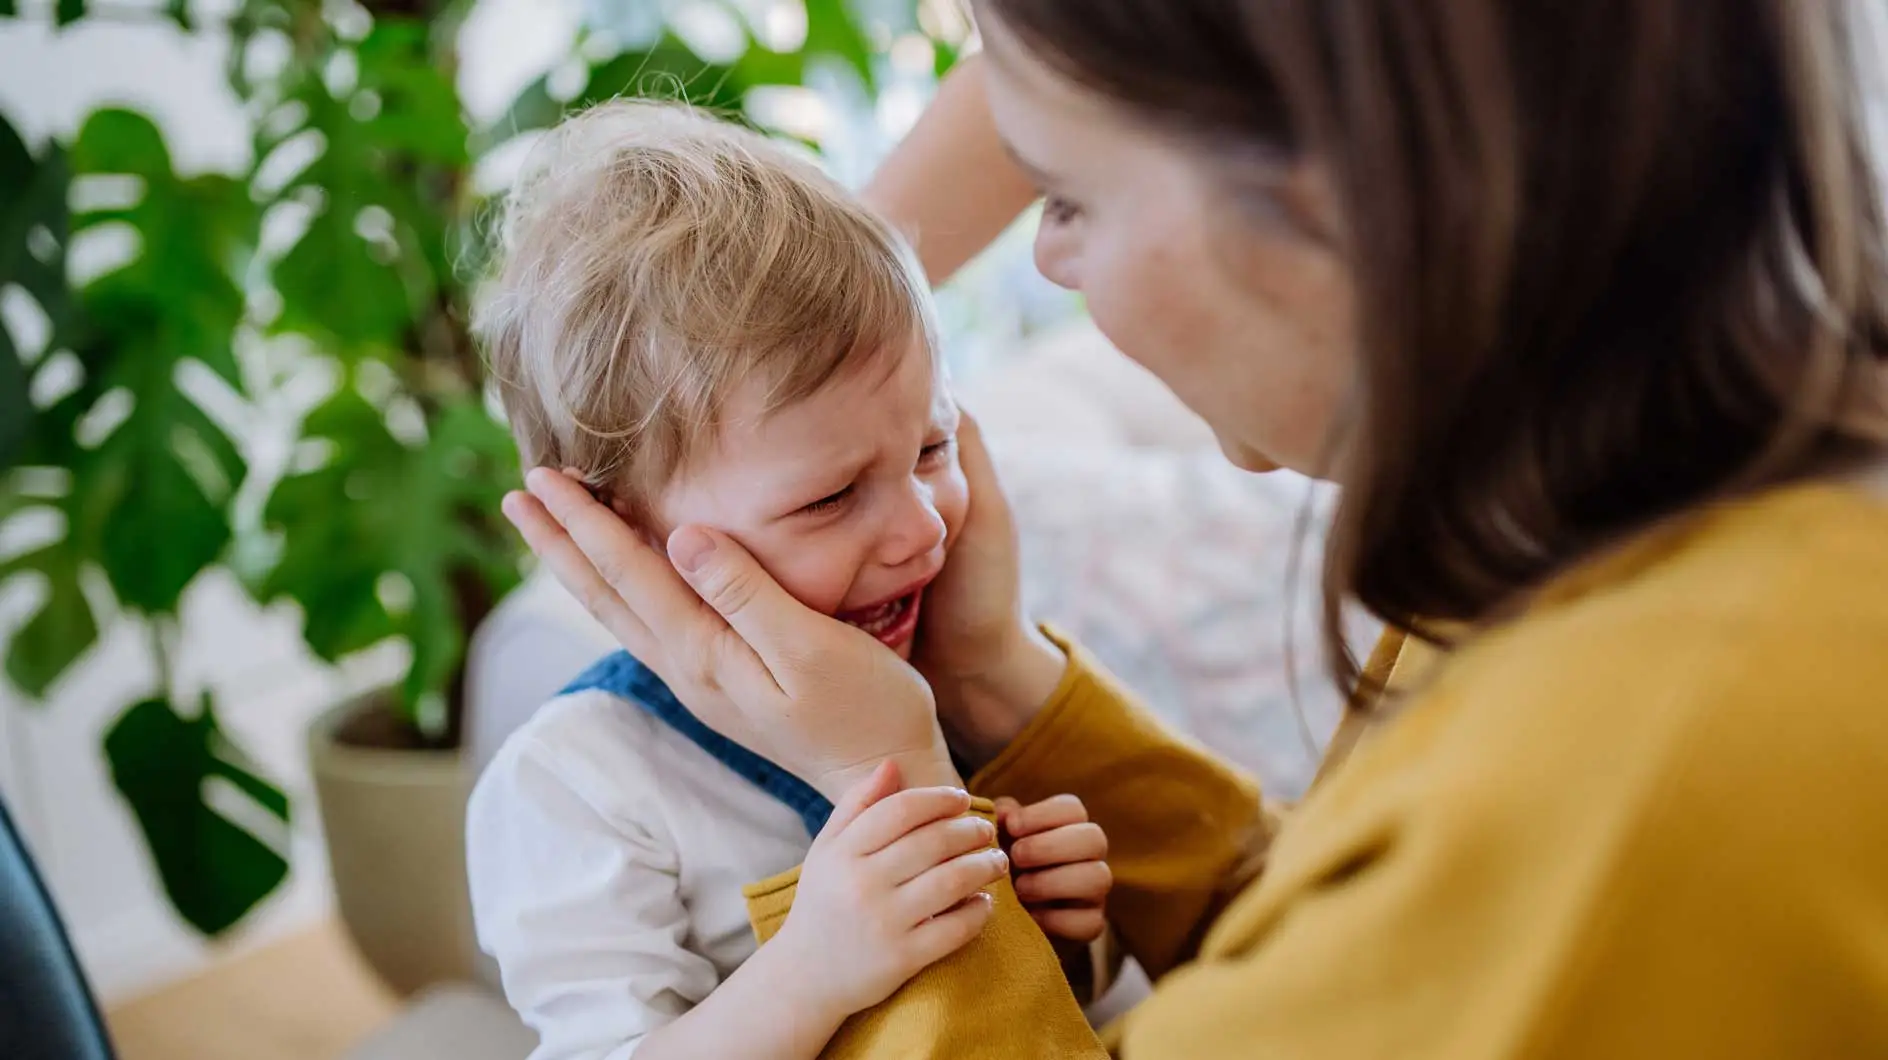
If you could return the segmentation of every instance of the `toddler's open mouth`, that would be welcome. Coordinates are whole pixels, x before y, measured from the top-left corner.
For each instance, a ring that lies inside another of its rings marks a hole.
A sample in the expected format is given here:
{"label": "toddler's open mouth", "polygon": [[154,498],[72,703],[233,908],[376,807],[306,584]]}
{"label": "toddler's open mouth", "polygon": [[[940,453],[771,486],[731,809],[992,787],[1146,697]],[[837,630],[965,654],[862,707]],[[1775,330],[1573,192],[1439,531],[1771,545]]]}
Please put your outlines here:
{"label": "toddler's open mouth", "polygon": [[922,586],[888,601],[862,609],[840,612],[836,617],[841,621],[867,632],[889,648],[898,649],[914,637],[923,590]]}

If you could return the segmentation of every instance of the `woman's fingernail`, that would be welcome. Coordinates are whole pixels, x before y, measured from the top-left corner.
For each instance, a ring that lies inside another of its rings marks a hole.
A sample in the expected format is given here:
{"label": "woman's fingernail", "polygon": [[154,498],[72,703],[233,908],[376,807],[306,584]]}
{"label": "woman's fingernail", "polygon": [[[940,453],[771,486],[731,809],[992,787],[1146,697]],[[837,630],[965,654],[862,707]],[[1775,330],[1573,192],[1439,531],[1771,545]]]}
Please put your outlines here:
{"label": "woman's fingernail", "polygon": [[991,852],[993,862],[996,866],[996,870],[1000,873],[1008,871],[1010,861],[1008,856],[1002,850],[996,850]]}
{"label": "woman's fingernail", "polygon": [[686,527],[676,531],[669,543],[670,558],[677,568],[686,573],[697,573],[715,550],[715,543],[711,536],[697,528]]}

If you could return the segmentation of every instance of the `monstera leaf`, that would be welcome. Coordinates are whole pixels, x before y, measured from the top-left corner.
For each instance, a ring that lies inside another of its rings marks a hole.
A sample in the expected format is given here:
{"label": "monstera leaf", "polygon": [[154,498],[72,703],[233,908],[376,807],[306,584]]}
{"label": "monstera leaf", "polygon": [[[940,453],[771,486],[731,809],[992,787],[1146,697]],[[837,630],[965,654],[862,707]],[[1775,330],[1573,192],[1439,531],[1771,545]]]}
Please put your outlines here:
{"label": "monstera leaf", "polygon": [[[85,0],[58,0],[54,9],[56,25],[63,27],[78,21],[88,15],[88,5]],[[164,10],[166,15],[182,29],[189,30],[191,26],[187,0],[167,0]],[[0,0],[0,17],[17,17],[17,0]]]}
{"label": "monstera leaf", "polygon": [[[0,285],[16,285],[36,301],[58,330],[63,328],[71,298],[66,289],[66,160],[58,144],[49,145],[35,158],[9,123],[0,118]],[[37,698],[98,639],[98,625],[78,583],[83,552],[70,540],[62,539],[0,565],[0,583],[24,571],[37,571],[48,581],[45,602],[13,638],[6,661],[7,676]],[[69,447],[45,445],[46,424],[28,397],[37,367],[28,367],[5,327],[0,327],[0,474],[22,463],[50,463],[58,468]],[[31,497],[9,482],[0,482],[0,522],[27,508],[57,501],[57,497]],[[60,451],[46,460],[49,447]]]}
{"label": "monstera leaf", "polygon": [[[53,143],[36,158],[9,123],[0,116],[0,286],[16,285],[35,301],[56,327],[64,318],[68,301],[63,251],[68,228],[66,202],[67,171],[63,151]],[[28,399],[32,376],[5,328],[0,326],[0,472],[15,465],[32,430],[33,409]]]}
{"label": "monstera leaf", "polygon": [[509,483],[517,482],[516,456],[508,434],[474,401],[448,408],[434,417],[424,441],[403,441],[387,428],[387,415],[353,388],[345,388],[309,416],[302,434],[326,446],[330,457],[320,467],[285,479],[272,495],[264,518],[283,535],[282,557],[260,590],[262,598],[292,597],[306,613],[304,638],[321,657],[333,660],[397,635],[411,643],[414,658],[401,692],[409,711],[437,737],[439,721],[424,706],[447,693],[462,657],[467,629],[457,607],[468,578],[495,599],[517,582],[515,546],[497,507]]}
{"label": "monstera leaf", "polygon": [[[39,506],[57,511],[66,530],[58,539],[0,565],[0,580],[30,570],[45,579],[45,602],[16,635],[8,651],[7,673],[37,698],[97,639],[99,622],[81,587],[88,570],[100,570],[121,604],[150,617],[173,615],[186,585],[222,557],[231,538],[228,504],[248,469],[231,438],[179,387],[179,371],[192,362],[240,389],[232,338],[245,309],[237,282],[255,236],[256,212],[242,186],[223,177],[179,177],[157,129],[139,113],[107,108],[90,116],[67,155],[51,149],[33,161],[7,129],[0,146],[0,282],[16,283],[39,303],[53,324],[53,347],[70,351],[79,366],[77,385],[46,408],[33,408],[14,463],[64,472],[61,488],[35,493],[8,491],[0,519]],[[138,821],[166,891],[182,917],[206,934],[225,930],[278,885],[288,868],[279,853],[210,806],[208,781],[219,778],[267,815],[286,820],[285,796],[254,773],[218,730],[208,700],[189,718],[161,698],[133,706],[115,723],[104,744],[116,783]],[[67,291],[63,254],[68,232],[106,231],[108,225],[128,246],[126,261],[72,293]],[[65,209],[67,176],[115,178],[129,190],[111,205],[68,218]],[[0,353],[27,385],[49,358],[27,367],[9,342]]]}
{"label": "monstera leaf", "polygon": [[707,63],[678,38],[666,32],[648,46],[623,52],[591,65],[584,86],[568,99],[552,92],[551,74],[538,79],[525,88],[502,117],[481,135],[479,145],[484,150],[521,133],[549,128],[569,112],[620,97],[648,96],[679,97],[700,107],[738,112],[749,88],[757,84],[799,83],[804,66],[799,56],[750,50],[734,64]]}
{"label": "monstera leaf", "polygon": [[246,757],[224,737],[206,695],[192,718],[184,715],[163,699],[146,700],[130,708],[111,728],[104,742],[114,784],[136,816],[170,901],[187,922],[206,935],[219,935],[237,922],[285,879],[289,865],[280,852],[207,803],[205,795],[213,781],[224,781],[233,796],[286,825],[290,809],[285,795],[254,773]]}
{"label": "monstera leaf", "polygon": [[469,161],[468,133],[451,76],[430,57],[430,30],[423,22],[382,19],[353,50],[359,77],[340,92],[315,70],[293,80],[287,102],[300,108],[303,120],[260,141],[259,159],[293,139],[318,134],[319,154],[281,190],[282,198],[309,197],[315,211],[306,231],[274,267],[272,278],[284,305],[276,329],[306,334],[334,353],[351,359],[369,355],[393,360],[408,352],[409,338],[430,303],[454,283],[446,238],[451,219],[461,208],[454,187]]}
{"label": "monstera leaf", "polygon": [[868,89],[875,89],[877,84],[872,62],[872,49],[857,20],[848,7],[848,0],[806,0],[807,33],[803,51],[808,55],[828,55],[841,59],[853,68]]}
{"label": "monstera leaf", "polygon": [[804,83],[809,59],[825,56],[840,58],[854,68],[869,87],[875,83],[869,46],[856,21],[840,0],[816,0],[808,4],[808,36],[804,50],[780,53],[767,48],[750,34],[743,53],[730,63],[707,62],[673,34],[663,33],[645,47],[633,48],[591,65],[585,85],[573,97],[564,98],[551,91],[551,74],[537,80],[523,90],[503,117],[479,136],[479,146],[487,149],[517,134],[550,127],[568,112],[620,97],[678,98],[695,106],[732,114],[740,114],[750,89],[763,86],[796,86]]}
{"label": "monstera leaf", "polygon": [[309,336],[352,368],[369,357],[394,367],[403,401],[422,414],[424,440],[389,429],[386,409],[349,385],[311,415],[303,427],[303,439],[328,448],[326,463],[278,483],[264,517],[283,542],[279,561],[257,590],[261,599],[293,598],[305,612],[304,638],[318,655],[332,660],[398,635],[412,646],[413,660],[400,697],[410,717],[435,738],[449,736],[448,705],[470,627],[516,579],[515,546],[496,509],[504,484],[516,481],[515,459],[507,433],[477,405],[477,361],[463,335],[464,284],[454,268],[453,238],[471,207],[463,181],[471,159],[467,128],[448,66],[437,59],[435,29],[424,22],[382,17],[352,49],[358,75],[352,84],[309,71],[293,79],[287,97],[302,117],[261,145],[260,157],[290,139],[317,132],[322,150],[281,192],[316,204],[307,230],[271,270],[284,307],[275,327]]}
{"label": "monstera leaf", "polygon": [[[57,331],[65,331],[70,299],[65,277],[64,249],[68,232],[66,200],[67,168],[64,152],[54,143],[34,157],[10,124],[0,118],[0,286],[16,286],[37,302]],[[5,662],[9,678],[30,695],[38,698],[98,637],[97,623],[80,588],[79,573],[85,557],[80,546],[68,536],[0,564],[0,584],[23,572],[38,572],[46,581],[48,595],[39,609],[14,636]],[[49,440],[46,423],[29,399],[34,374],[45,362],[29,367],[4,326],[0,326],[0,476],[23,462],[61,466],[72,451],[70,430]],[[30,496],[8,481],[0,481],[0,522],[32,507],[55,505],[59,497]]]}
{"label": "monstera leaf", "polygon": [[0,472],[11,467],[30,430],[33,411],[29,396],[30,381],[26,368],[9,334],[0,327]]}
{"label": "monstera leaf", "polygon": [[86,557],[68,542],[63,540],[0,565],[0,583],[21,572],[36,571],[47,579],[49,595],[36,614],[16,632],[8,649],[6,668],[8,677],[31,697],[42,697],[57,678],[97,641],[98,629],[91,607],[80,589],[80,572]]}
{"label": "monstera leaf", "polygon": [[[142,196],[130,205],[95,211],[74,218],[75,232],[107,224],[128,224],[142,248],[128,264],[93,281],[79,294],[71,345],[85,371],[84,384],[45,414],[58,426],[92,415],[105,399],[129,400],[129,412],[107,436],[66,450],[60,463],[72,469],[74,486],[65,506],[70,532],[99,563],[121,602],[147,614],[173,612],[184,589],[201,571],[219,560],[232,536],[226,507],[248,469],[233,441],[178,386],[178,372],[186,362],[196,362],[238,389],[243,385],[231,345],[245,305],[236,281],[255,231],[254,208],[240,185],[219,175],[183,179],[174,174],[161,135],[148,119],[127,110],[103,110],[88,119],[72,152],[75,173],[130,176],[142,184]],[[152,527],[163,527],[163,540],[152,540]]]}

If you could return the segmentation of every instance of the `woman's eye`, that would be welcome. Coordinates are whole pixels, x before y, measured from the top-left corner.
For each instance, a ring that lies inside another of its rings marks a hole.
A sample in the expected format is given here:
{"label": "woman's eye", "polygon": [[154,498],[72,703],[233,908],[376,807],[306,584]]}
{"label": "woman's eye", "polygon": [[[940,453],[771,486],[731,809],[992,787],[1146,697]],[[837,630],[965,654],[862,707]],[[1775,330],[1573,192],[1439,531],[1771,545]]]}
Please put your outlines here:
{"label": "woman's eye", "polygon": [[804,506],[801,510],[801,514],[814,515],[831,513],[838,510],[850,497],[855,490],[851,485],[833,494]]}
{"label": "woman's eye", "polygon": [[923,468],[935,467],[940,464],[950,456],[955,446],[954,436],[926,446],[921,450],[918,467]]}
{"label": "woman's eye", "polygon": [[1081,216],[1081,208],[1071,200],[1059,195],[1051,194],[1045,197],[1043,208],[1043,219],[1051,224],[1060,225],[1069,224]]}

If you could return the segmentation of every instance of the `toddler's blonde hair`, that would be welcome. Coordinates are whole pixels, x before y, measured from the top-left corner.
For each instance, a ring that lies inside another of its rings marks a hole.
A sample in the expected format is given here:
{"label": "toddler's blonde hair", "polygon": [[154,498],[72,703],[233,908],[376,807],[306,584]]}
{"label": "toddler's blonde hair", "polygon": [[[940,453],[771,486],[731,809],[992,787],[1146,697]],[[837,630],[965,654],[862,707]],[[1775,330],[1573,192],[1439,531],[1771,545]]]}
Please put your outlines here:
{"label": "toddler's blonde hair", "polygon": [[803,399],[841,374],[920,345],[936,357],[937,331],[926,280],[908,247],[893,229],[811,164],[763,136],[678,104],[618,101],[597,106],[565,121],[535,146],[504,208],[494,273],[481,292],[474,322],[526,466],[575,467],[601,497],[644,525],[669,479],[704,451],[724,423],[724,407],[736,386],[759,383],[766,413]]}

